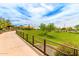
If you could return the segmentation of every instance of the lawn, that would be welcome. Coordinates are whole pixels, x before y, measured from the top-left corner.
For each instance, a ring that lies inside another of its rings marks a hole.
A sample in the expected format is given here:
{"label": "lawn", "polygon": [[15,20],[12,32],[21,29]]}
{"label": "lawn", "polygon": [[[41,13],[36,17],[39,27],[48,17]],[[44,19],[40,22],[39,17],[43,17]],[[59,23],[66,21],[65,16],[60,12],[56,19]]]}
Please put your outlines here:
{"label": "lawn", "polygon": [[34,35],[36,40],[42,41],[42,39],[41,38],[55,42],[57,42],[63,44],[67,44],[72,46],[76,48],[79,48],[78,44],[79,46],[79,34],[78,33],[64,32],[54,32],[56,31],[49,32],[45,35],[41,34],[43,33],[43,31],[37,30],[23,30],[23,32],[28,34],[29,36],[29,40],[33,38],[30,36]]}

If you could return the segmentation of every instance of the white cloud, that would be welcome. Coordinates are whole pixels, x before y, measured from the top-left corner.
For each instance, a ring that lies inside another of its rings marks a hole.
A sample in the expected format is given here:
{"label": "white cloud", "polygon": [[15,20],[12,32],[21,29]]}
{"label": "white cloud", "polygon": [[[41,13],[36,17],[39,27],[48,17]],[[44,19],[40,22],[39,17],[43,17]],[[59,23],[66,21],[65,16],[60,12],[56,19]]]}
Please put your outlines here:
{"label": "white cloud", "polygon": [[0,3],[78,3],[79,1],[79,0],[61,0],[63,1],[59,0],[52,0],[54,1],[50,0],[0,0]]}
{"label": "white cloud", "polygon": [[[56,24],[57,24],[57,21],[60,21],[60,23],[58,23],[58,25],[63,26],[64,26],[65,23],[68,27],[69,26],[73,26],[77,24],[79,24],[78,20],[79,22],[78,18],[79,20],[79,4],[68,4],[63,10],[63,12],[54,16],[48,17],[43,18],[44,21],[47,22],[52,22]],[[70,21],[69,22],[69,20],[70,20]],[[70,24],[71,22],[71,25]]]}
{"label": "white cloud", "polygon": [[[65,4],[67,5],[63,8],[62,12],[55,15],[53,15],[49,17],[42,17],[44,14],[54,9],[58,4],[49,4],[51,5],[47,4],[42,4],[44,3],[38,4],[40,3],[34,4],[28,3],[26,4],[22,3],[24,4],[20,4],[14,3],[16,4],[0,4],[0,16],[7,17],[5,18],[10,17],[11,20],[14,20],[14,22],[12,23],[17,24],[30,24],[34,26],[37,26],[41,23],[48,23],[52,22],[56,24],[57,25],[58,23],[58,26],[65,26],[63,24],[67,25],[67,26],[71,25],[69,26],[75,26],[73,25],[79,24],[79,19],[78,21],[79,17],[79,4]],[[26,10],[31,14],[31,17],[28,17],[23,15],[19,13],[16,9],[17,6],[20,6]],[[20,21],[17,21],[18,20]]]}

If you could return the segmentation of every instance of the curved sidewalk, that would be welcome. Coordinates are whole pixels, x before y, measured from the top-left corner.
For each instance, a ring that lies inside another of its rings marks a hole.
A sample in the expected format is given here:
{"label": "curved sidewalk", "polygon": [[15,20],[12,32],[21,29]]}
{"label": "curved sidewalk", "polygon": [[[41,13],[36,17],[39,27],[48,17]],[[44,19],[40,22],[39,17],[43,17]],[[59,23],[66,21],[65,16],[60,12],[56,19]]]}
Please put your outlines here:
{"label": "curved sidewalk", "polygon": [[39,56],[39,54],[35,51],[27,44],[18,36],[17,35],[15,32],[16,31],[9,31],[11,32],[6,32],[2,34],[0,34],[0,55],[4,55],[13,56]]}

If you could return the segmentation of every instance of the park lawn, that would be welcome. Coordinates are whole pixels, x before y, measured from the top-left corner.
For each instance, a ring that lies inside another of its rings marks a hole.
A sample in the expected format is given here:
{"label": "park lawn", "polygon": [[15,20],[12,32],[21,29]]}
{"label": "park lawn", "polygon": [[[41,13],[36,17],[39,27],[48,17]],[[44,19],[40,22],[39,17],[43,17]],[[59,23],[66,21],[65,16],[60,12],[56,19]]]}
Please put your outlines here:
{"label": "park lawn", "polygon": [[57,41],[56,39],[55,42],[60,42],[61,40],[61,43],[68,44],[69,44],[77,48],[79,48],[78,44],[79,46],[79,34],[77,33],[65,32],[51,32],[48,34],[50,34],[57,37]]}
{"label": "park lawn", "polygon": [[79,46],[79,34],[77,33],[63,32],[59,32],[51,31],[53,32],[48,32],[47,35],[42,35],[42,32],[44,31],[36,30],[23,30],[23,32],[28,34],[29,35],[29,39],[31,42],[30,38],[31,39],[33,38],[30,36],[34,35],[36,40],[42,41],[42,39],[41,38],[55,42],[57,42],[63,44],[67,44],[72,46],[76,48],[79,48],[78,44]]}
{"label": "park lawn", "polygon": [[[25,37],[26,39],[26,34],[28,34],[28,38],[31,43],[32,41],[32,37],[34,34],[35,41],[38,40],[36,41],[43,42],[42,37],[43,39],[43,37],[39,35],[39,31],[37,30],[21,30],[25,33]],[[40,31],[40,33],[41,33],[41,32]]]}

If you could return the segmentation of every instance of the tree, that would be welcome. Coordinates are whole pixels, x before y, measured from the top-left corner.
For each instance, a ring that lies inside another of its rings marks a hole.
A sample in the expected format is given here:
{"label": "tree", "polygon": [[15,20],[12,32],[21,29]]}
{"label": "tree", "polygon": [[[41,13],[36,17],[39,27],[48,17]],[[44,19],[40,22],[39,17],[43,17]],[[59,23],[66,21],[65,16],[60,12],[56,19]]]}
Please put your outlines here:
{"label": "tree", "polygon": [[41,28],[39,29],[43,31],[46,30],[46,25],[42,23],[41,24],[39,27]]}
{"label": "tree", "polygon": [[61,31],[67,32],[67,30],[64,26],[62,29],[61,27]]}
{"label": "tree", "polygon": [[66,30],[68,31],[72,31],[74,29],[71,27],[67,27]]}
{"label": "tree", "polygon": [[51,31],[55,29],[55,27],[53,23],[51,23],[47,25],[47,31]]}
{"label": "tree", "polygon": [[0,29],[3,29],[5,26],[5,22],[6,22],[2,17],[0,20]]}
{"label": "tree", "polygon": [[0,30],[1,30],[8,27],[12,26],[12,25],[9,20],[5,20],[4,18],[0,18]]}
{"label": "tree", "polygon": [[79,30],[79,25],[77,25],[75,26],[76,30]]}
{"label": "tree", "polygon": [[11,20],[6,20],[6,26],[12,26],[11,22],[9,21]]}

